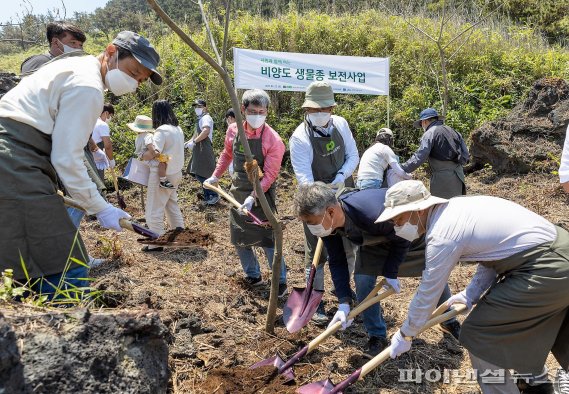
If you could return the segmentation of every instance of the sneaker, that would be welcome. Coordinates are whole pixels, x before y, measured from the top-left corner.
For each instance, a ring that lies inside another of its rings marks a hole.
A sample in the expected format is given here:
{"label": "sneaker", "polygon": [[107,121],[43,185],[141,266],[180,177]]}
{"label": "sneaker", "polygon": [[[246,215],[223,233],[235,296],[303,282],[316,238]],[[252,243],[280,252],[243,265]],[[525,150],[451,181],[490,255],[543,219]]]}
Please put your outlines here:
{"label": "sneaker", "polygon": [[100,259],[94,258],[91,256],[89,256],[89,260],[87,264],[89,267],[90,268],[94,268],[98,267],[107,261],[104,259]]}
{"label": "sneaker", "polygon": [[286,297],[288,293],[287,288],[287,284],[285,283],[280,283],[278,289],[278,298],[282,298]]}
{"label": "sneaker", "polygon": [[175,186],[168,180],[164,180],[166,181],[160,181],[159,186],[162,188],[171,189],[175,189]]}
{"label": "sneaker", "polygon": [[311,319],[316,325],[321,326],[326,325],[327,321],[328,323],[328,318],[325,311],[324,303],[325,302],[321,301],[316,311],[312,317]]}
{"label": "sneaker", "polygon": [[527,385],[522,389],[520,390],[520,394],[554,394],[553,384],[550,382],[546,382],[541,384],[533,385]]}
{"label": "sneaker", "polygon": [[389,345],[389,341],[385,337],[375,336],[371,336],[368,342],[366,350],[364,352],[364,356],[371,359],[377,355],[382,351]]}
{"label": "sneaker", "polygon": [[557,371],[557,372],[554,385],[554,389],[556,394],[569,394],[569,372],[561,368],[560,367]]}
{"label": "sneaker", "polygon": [[212,196],[208,199],[206,200],[206,204],[210,205],[214,205],[218,203],[220,199],[219,195],[215,196]]}
{"label": "sneaker", "polygon": [[450,335],[456,339],[457,340],[459,339],[461,327],[460,323],[456,320],[450,320],[439,324],[439,328],[445,333]]}
{"label": "sneaker", "polygon": [[153,246],[146,245],[140,250],[143,252],[150,252],[148,253],[155,252],[163,252],[164,250],[164,248],[160,246],[156,247],[151,247]]}
{"label": "sneaker", "polygon": [[253,278],[255,277],[246,277],[244,280],[249,286],[254,287],[259,287],[265,285],[265,283],[262,279],[261,277]]}

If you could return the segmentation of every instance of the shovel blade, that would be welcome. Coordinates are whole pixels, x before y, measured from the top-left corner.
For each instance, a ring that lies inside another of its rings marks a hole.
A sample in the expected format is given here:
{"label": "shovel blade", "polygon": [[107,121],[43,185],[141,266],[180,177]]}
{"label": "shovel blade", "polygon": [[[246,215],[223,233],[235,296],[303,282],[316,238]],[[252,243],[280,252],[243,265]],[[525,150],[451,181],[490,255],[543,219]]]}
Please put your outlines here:
{"label": "shovel blade", "polygon": [[291,333],[295,333],[308,324],[316,310],[323,296],[323,291],[313,289],[309,290],[304,288],[293,288],[293,290],[290,294],[283,308],[283,317],[287,330]]}
{"label": "shovel blade", "polygon": [[[249,369],[253,369],[266,366],[273,366],[280,370],[285,364],[284,360],[278,355],[260,361],[252,365]],[[296,378],[291,368],[289,368],[284,371],[280,373],[286,378],[286,382],[292,381]]]}
{"label": "shovel blade", "polygon": [[296,393],[301,394],[326,394],[331,393],[335,386],[330,379],[320,381],[316,382],[305,385],[297,389]]}

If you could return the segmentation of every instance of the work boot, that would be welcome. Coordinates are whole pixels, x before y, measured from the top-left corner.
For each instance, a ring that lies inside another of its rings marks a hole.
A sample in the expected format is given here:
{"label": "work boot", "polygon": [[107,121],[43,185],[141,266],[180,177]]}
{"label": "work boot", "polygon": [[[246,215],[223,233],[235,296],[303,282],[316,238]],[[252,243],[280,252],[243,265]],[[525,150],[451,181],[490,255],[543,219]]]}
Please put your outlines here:
{"label": "work boot", "polygon": [[439,327],[444,333],[449,334],[457,340],[459,339],[461,327],[460,323],[456,320],[450,320],[439,324]]}
{"label": "work boot", "polygon": [[280,298],[281,299],[286,297],[288,293],[287,290],[287,284],[285,283],[280,283],[278,289],[278,298]]}
{"label": "work boot", "polygon": [[381,352],[389,345],[389,341],[385,337],[375,336],[370,336],[366,349],[364,352],[364,357],[371,359]]}
{"label": "work boot", "polygon": [[554,385],[555,394],[569,394],[569,372],[568,372],[561,368],[560,367],[557,371],[556,377]]}
{"label": "work boot", "polygon": [[317,309],[311,319],[316,325],[320,326],[324,326],[328,322],[328,318],[325,311],[324,303],[322,300],[319,304]]}
{"label": "work boot", "polygon": [[259,287],[265,285],[265,283],[260,276],[255,278],[253,277],[246,277],[244,280],[249,286],[254,287],[252,288]]}

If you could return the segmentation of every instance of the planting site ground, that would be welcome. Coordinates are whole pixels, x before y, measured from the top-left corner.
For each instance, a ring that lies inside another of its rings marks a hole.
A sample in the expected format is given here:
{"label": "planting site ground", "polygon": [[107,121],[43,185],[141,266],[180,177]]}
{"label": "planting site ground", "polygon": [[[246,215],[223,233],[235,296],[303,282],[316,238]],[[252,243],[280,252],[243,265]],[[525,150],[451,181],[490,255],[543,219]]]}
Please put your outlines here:
{"label": "planting site ground", "polygon": [[[228,226],[228,203],[222,202],[214,207],[206,206],[200,197],[201,189],[196,181],[186,177],[180,188],[179,199],[185,218],[186,226],[213,235],[214,241],[209,245],[183,249],[167,249],[162,253],[141,253],[136,234],[125,231],[117,235],[100,227],[96,221],[84,223],[82,233],[89,251],[93,256],[109,258],[108,262],[91,271],[95,287],[106,291],[105,298],[108,306],[122,310],[156,309],[171,335],[169,347],[170,391],[176,393],[293,393],[300,385],[329,378],[336,384],[367,361],[361,354],[367,340],[361,320],[356,320],[353,326],[331,338],[295,366],[296,382],[287,385],[270,367],[251,371],[249,366],[278,352],[285,359],[323,330],[311,323],[297,334],[289,334],[279,319],[273,336],[264,332],[269,286],[254,290],[247,287],[238,258],[230,242]],[[346,392],[354,393],[478,393],[478,385],[467,375],[470,369],[467,351],[436,329],[431,329],[415,340],[411,351],[396,360],[389,360]],[[557,223],[568,223],[567,207],[568,199],[559,186],[555,175],[496,176],[489,168],[467,177],[468,194],[487,194],[511,199]],[[287,264],[289,289],[293,286],[304,286],[303,235],[300,222],[293,220],[287,224],[284,236],[284,257]],[[382,302],[389,335],[393,334],[405,319],[408,304],[419,282],[419,278],[402,279],[403,291]],[[291,216],[291,201],[296,183],[291,175],[284,173],[279,179],[278,216]],[[449,282],[452,292],[462,291],[474,272],[474,266],[462,264],[453,271]],[[125,191],[127,210],[137,219],[143,218],[139,188],[133,187]],[[338,304],[330,292],[331,282],[327,271],[325,300],[328,317],[332,317]],[[405,369],[420,369],[428,375],[417,382],[403,379]],[[262,251],[258,254],[265,281],[271,277]],[[551,356],[547,363],[554,372],[557,366]],[[278,314],[282,313],[280,301]],[[109,194],[111,202],[115,195]]]}

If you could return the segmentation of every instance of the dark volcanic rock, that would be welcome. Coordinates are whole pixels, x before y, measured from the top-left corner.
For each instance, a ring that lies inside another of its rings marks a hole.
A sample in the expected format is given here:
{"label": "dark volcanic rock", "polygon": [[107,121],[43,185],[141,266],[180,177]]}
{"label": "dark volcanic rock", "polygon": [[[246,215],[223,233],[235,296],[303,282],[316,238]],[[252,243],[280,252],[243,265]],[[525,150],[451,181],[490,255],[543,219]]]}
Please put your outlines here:
{"label": "dark volcanic rock", "polygon": [[503,173],[549,172],[558,169],[557,160],[560,156],[569,119],[569,86],[563,79],[545,78],[536,82],[529,94],[527,100],[515,107],[508,116],[483,125],[471,134],[470,152],[474,166],[479,168],[489,163],[495,171]]}
{"label": "dark volcanic rock", "polygon": [[0,319],[0,393],[166,393],[168,381],[168,365],[167,330],[155,313],[143,312],[139,314],[129,313],[114,314],[80,311],[72,313],[46,313]]}
{"label": "dark volcanic rock", "polygon": [[0,98],[6,93],[14,87],[15,87],[20,80],[20,78],[15,75],[17,74],[0,72]]}

